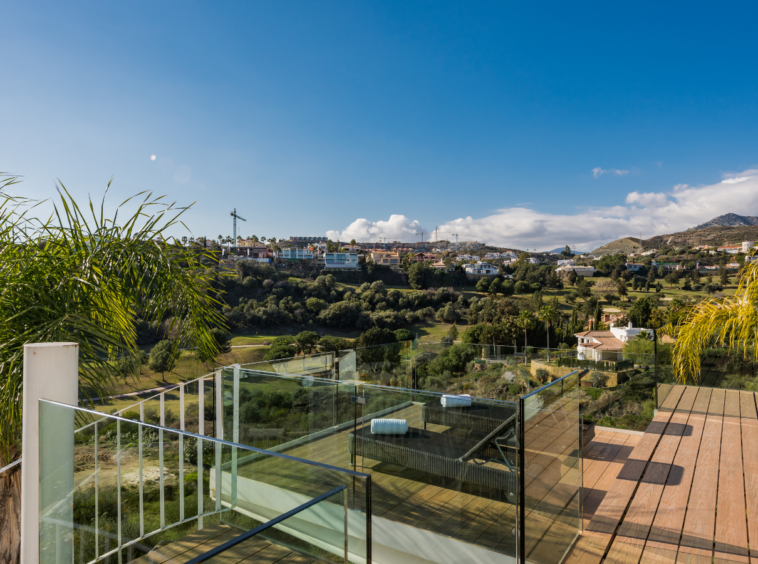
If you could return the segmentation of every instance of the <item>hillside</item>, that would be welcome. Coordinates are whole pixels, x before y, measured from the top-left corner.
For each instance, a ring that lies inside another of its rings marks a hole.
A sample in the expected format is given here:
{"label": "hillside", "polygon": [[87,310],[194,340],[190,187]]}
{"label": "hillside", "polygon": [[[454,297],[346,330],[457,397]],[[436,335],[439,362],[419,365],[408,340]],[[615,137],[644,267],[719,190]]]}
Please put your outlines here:
{"label": "hillside", "polygon": [[729,213],[717,217],[709,221],[692,228],[688,229],[688,231],[699,230],[715,227],[733,227],[754,226],[758,225],[758,217],[754,216],[743,216],[733,213]]}
{"label": "hillside", "polygon": [[631,252],[638,252],[643,249],[644,243],[640,238],[627,237],[611,242],[596,249],[590,253],[596,257],[601,257],[606,255],[620,253],[627,254]]}
{"label": "hillside", "polygon": [[735,244],[745,241],[758,241],[758,225],[742,225],[744,226],[726,227],[718,226],[699,229],[693,229],[677,233],[656,236],[648,239],[643,242],[645,248],[657,248],[665,244],[678,246],[685,245],[720,245],[728,243]]}

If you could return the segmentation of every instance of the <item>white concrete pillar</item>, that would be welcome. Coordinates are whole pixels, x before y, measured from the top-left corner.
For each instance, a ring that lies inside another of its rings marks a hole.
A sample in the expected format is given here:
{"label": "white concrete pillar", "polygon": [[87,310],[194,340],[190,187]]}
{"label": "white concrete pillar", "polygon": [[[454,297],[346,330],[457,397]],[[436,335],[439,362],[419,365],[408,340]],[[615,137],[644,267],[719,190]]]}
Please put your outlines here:
{"label": "white concrete pillar", "polygon": [[[24,345],[22,438],[23,442],[21,532],[21,561],[25,564],[40,564],[40,528],[39,524],[40,504],[40,476],[53,472],[53,468],[40,468],[40,445],[39,400],[44,399],[74,406],[78,405],[78,365],[79,345],[75,343],[44,343]],[[71,466],[70,473],[58,473],[56,490],[61,491],[73,486],[74,421],[72,412],[70,418],[62,418],[54,428],[45,427],[44,447],[54,449],[53,457],[60,463],[70,461]],[[59,561],[72,561],[71,557]]]}

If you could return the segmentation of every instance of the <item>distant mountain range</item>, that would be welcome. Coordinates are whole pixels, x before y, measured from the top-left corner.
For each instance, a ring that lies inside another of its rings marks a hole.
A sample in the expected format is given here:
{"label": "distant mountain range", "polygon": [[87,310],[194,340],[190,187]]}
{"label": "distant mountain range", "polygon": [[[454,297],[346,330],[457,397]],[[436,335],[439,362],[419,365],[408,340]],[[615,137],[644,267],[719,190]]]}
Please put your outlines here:
{"label": "distant mountain range", "polygon": [[690,231],[705,229],[713,227],[738,227],[758,225],[758,217],[754,216],[743,216],[732,213],[728,213],[717,217],[709,221],[694,227],[687,230]]}
{"label": "distant mountain range", "polygon": [[[559,247],[552,250],[546,251],[546,253],[553,254],[558,254],[562,253],[565,249],[565,247]],[[582,252],[581,251],[577,251],[571,250],[572,255],[582,254]]]}

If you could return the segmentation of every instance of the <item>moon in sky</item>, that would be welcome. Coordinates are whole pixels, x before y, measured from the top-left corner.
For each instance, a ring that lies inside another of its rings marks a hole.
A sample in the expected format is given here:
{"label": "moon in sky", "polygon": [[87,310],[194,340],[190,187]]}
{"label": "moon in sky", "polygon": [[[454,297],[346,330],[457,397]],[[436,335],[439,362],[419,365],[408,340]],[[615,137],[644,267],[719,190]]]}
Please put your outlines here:
{"label": "moon in sky", "polygon": [[153,161],[157,160],[156,159],[156,155],[151,155],[150,159]]}

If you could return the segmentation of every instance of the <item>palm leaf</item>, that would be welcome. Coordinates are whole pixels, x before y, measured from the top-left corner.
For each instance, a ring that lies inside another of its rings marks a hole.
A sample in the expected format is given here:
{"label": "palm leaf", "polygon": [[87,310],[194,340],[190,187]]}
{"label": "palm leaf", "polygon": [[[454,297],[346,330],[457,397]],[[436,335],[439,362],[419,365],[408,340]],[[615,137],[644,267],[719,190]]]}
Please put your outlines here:
{"label": "palm leaf", "polygon": [[[224,324],[220,311],[215,271],[204,268],[200,261],[205,255],[202,249],[186,249],[166,233],[182,224],[179,218],[186,209],[162,202],[162,198],[146,193],[134,212],[124,214],[124,205],[134,206],[134,199],[126,200],[110,218],[106,216],[104,201],[97,209],[90,200],[86,215],[64,186],[59,184],[59,195],[50,218],[42,221],[32,215],[36,202],[8,195],[6,188],[17,183],[18,177],[0,175],[0,369],[0,449],[5,452],[20,441],[24,343],[77,341],[80,347],[80,387],[89,397],[109,395],[116,380],[112,360],[137,353],[135,322],[138,313],[145,321],[165,322],[176,347],[198,347],[205,358],[211,358],[219,352],[210,330]],[[119,212],[126,216],[119,225]]]}

